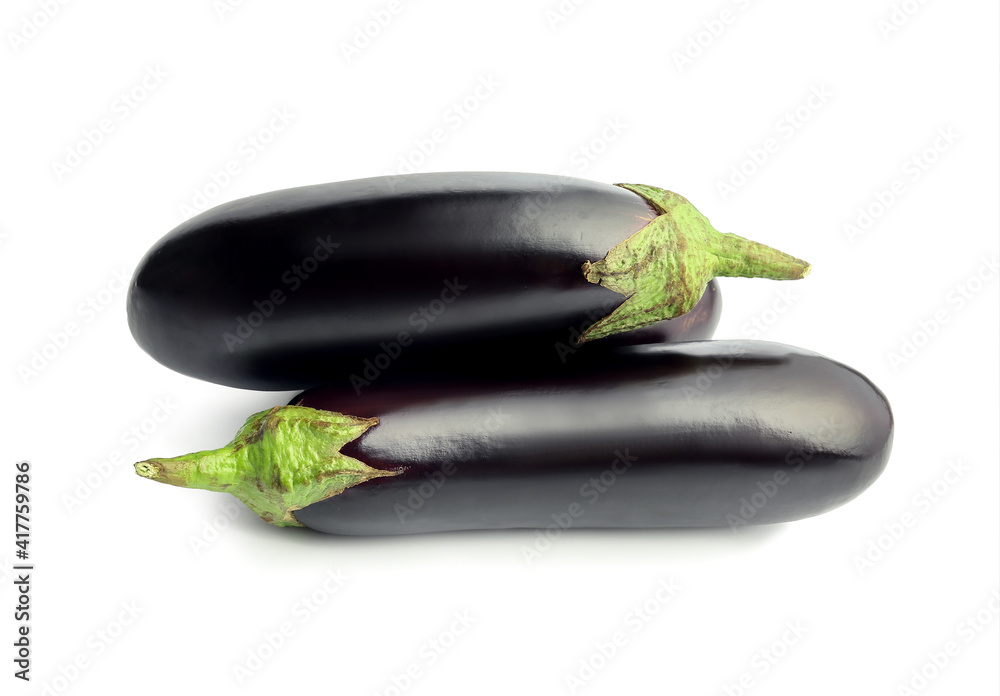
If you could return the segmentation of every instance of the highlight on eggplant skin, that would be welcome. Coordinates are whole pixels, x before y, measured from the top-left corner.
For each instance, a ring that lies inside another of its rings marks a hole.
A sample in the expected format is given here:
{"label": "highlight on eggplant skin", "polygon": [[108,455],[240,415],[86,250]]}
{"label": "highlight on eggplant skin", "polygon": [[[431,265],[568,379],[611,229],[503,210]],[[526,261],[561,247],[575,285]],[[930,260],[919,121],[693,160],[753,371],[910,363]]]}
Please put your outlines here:
{"label": "highlight on eggplant skin", "polygon": [[307,390],[289,403],[252,416],[229,446],[169,459],[151,459],[136,465],[139,475],[169,484],[233,493],[265,520],[280,526],[303,526],[332,534],[377,535],[506,528],[547,528],[558,518],[575,528],[731,527],[798,520],[838,508],[868,488],[882,472],[891,451],[893,416],[885,396],[860,372],[815,353],[780,344],[757,341],[702,341],[625,347],[575,371],[521,380],[448,378],[388,381],[359,394],[341,385]]}
{"label": "highlight on eggplant skin", "polygon": [[[606,267],[599,265],[627,240],[665,220],[653,201],[620,186],[558,176],[504,172],[458,172],[370,178],[270,192],[217,206],[179,225],[151,248],[135,270],[126,301],[129,327],[138,345],[161,364],[181,373],[218,384],[256,390],[298,390],[325,383],[370,381],[363,373],[419,371],[434,361],[460,366],[471,356],[482,364],[556,368],[579,355],[642,342],[706,339],[718,321],[718,286],[698,263],[675,265],[662,286],[649,282],[628,298],[616,289],[627,256]],[[666,292],[667,282],[694,289],[677,295],[701,297],[685,314],[641,328],[636,327],[579,345],[577,341],[643,293]],[[802,277],[809,265],[762,245],[741,241],[782,257],[773,269],[763,260],[746,272],[766,277]],[[696,212],[688,211],[687,224],[720,237]],[[659,192],[690,207],[682,197],[647,186],[636,190]],[[743,272],[720,268],[716,276]]]}

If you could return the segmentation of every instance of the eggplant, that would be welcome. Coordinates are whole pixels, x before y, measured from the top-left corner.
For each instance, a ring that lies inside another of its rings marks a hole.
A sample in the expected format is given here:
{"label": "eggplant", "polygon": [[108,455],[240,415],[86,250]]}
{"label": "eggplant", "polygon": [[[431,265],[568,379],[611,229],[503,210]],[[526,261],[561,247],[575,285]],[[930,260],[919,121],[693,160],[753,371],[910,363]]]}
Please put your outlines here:
{"label": "eggplant", "polygon": [[718,318],[713,277],[740,276],[795,279],[807,274],[810,265],[769,247],[717,231],[684,197],[646,185],[614,185],[540,174],[473,172],[378,177],[274,191],[217,206],[183,223],[157,242],[136,267],[127,295],[128,325],[139,346],[162,364],[184,374],[223,385],[258,390],[298,390],[325,383],[345,383],[360,392],[386,371],[417,373],[439,366],[478,371],[556,370],[582,353],[598,353],[620,345],[709,338]]}
{"label": "eggplant", "polygon": [[520,382],[449,380],[401,383],[356,394],[349,388],[329,386],[304,392],[289,403],[253,415],[227,447],[168,459],[151,459],[135,464],[138,475],[177,486],[232,492],[265,521],[280,526],[302,526],[337,535],[380,535],[479,529],[568,527],[596,528],[739,527],[748,524],[785,522],[813,516],[843,505],[871,485],[883,470],[892,447],[893,417],[885,396],[861,373],[818,354],[785,345],[758,341],[701,341],[677,344],[626,346],[584,369]]}

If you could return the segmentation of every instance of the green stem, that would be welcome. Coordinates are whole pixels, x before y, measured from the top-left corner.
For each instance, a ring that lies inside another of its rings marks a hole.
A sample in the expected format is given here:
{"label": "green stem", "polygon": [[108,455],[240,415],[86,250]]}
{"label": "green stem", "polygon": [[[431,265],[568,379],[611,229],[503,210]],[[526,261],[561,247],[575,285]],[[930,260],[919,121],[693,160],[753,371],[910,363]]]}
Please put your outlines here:
{"label": "green stem", "polygon": [[207,450],[169,459],[151,459],[135,464],[136,470],[141,476],[176,486],[217,491],[222,491],[240,482],[246,467],[245,458],[227,446],[216,450]]}
{"label": "green stem", "polygon": [[197,452],[173,458],[144,460],[135,465],[136,473],[146,478],[175,486],[231,493],[267,522],[279,526],[302,526],[294,516],[294,511],[337,494],[349,487],[376,477],[393,475],[397,472],[376,469],[341,453],[339,449],[378,423],[376,418],[368,419],[298,406],[280,406],[252,415],[228,445],[218,449]]}
{"label": "green stem", "polygon": [[582,271],[587,280],[624,295],[627,299],[609,315],[597,321],[582,334],[579,341],[584,342],[636,329],[689,312],[701,298],[708,283],[717,276],[762,278],[789,280],[805,277],[810,271],[810,264],[768,246],[735,235],[719,233],[690,202],[678,194],[646,185],[617,184],[644,197],[659,215],[637,232],[611,249],[603,260],[583,263]]}
{"label": "green stem", "polygon": [[706,245],[714,259],[714,272],[716,277],[732,277],[763,278],[777,280],[795,280],[807,276],[811,270],[810,265],[798,259],[770,247],[730,233],[716,233],[709,237]]}

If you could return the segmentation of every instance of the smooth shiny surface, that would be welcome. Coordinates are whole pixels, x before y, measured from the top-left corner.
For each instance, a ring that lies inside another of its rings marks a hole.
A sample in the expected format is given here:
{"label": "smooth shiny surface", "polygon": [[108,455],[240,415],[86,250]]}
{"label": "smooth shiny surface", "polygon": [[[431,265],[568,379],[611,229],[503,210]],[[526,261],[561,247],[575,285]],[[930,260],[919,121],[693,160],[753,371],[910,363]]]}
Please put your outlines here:
{"label": "smooth shiny surface", "polygon": [[292,401],[311,407],[379,418],[379,423],[342,450],[371,466],[399,471],[399,475],[368,481],[296,512],[298,521],[320,531],[344,534],[396,534],[471,529],[565,526],[578,527],[720,527],[788,521],[816,515],[849,501],[870,485],[882,471],[890,451],[893,427],[891,411],[883,394],[860,373],[822,356],[785,345],[754,341],[707,341],[682,344],[623,348],[611,357],[544,380],[505,383],[501,380],[413,382],[389,385],[360,394],[334,387],[309,391]]}
{"label": "smooth shiny surface", "polygon": [[597,353],[616,345],[709,338],[720,316],[716,283],[691,313],[635,332],[576,347],[572,343],[580,331],[618,306],[625,298],[582,277],[581,264],[598,259],[655,217],[653,209],[638,194],[607,184],[547,175],[508,173],[437,173],[347,181],[267,193],[218,206],[180,225],[157,243],[139,264],[127,296],[128,324],[138,344],[159,362],[184,374],[230,386],[268,390],[295,389],[382,373],[419,370],[431,363],[475,363],[515,368],[523,364],[558,368],[573,351]]}

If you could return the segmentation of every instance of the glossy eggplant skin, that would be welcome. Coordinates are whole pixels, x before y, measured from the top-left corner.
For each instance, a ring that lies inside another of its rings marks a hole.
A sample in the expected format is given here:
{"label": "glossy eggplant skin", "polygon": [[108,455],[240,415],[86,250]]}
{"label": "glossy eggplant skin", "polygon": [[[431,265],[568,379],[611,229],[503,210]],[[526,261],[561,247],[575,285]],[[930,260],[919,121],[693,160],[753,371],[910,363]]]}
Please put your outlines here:
{"label": "glossy eggplant skin", "polygon": [[129,329],[140,347],[162,364],[184,374],[223,385],[260,390],[303,389],[323,383],[351,384],[358,391],[384,372],[422,371],[436,365],[517,372],[526,366],[555,371],[582,352],[597,353],[620,345],[710,338],[719,318],[718,288],[713,280],[698,306],[686,315],[647,328],[581,345],[573,343],[582,330],[617,307],[625,297],[583,278],[582,263],[597,260],[657,216],[653,208],[638,194],[609,184],[538,174],[475,172],[378,177],[277,191],[223,204],[182,223],[153,246],[137,267],[127,295]]}
{"label": "glossy eggplant skin", "polygon": [[291,400],[302,405],[380,419],[378,424],[342,449],[345,454],[397,475],[374,478],[294,513],[301,524],[323,532],[352,535],[377,535],[476,529],[569,527],[594,528],[737,527],[749,524],[784,522],[817,515],[846,503],[867,488],[883,471],[892,445],[893,417],[885,396],[862,374],[823,356],[780,344],[755,341],[703,341],[670,345],[626,347],[576,373],[520,383],[447,381],[401,384],[360,394],[332,386],[308,391]]}

